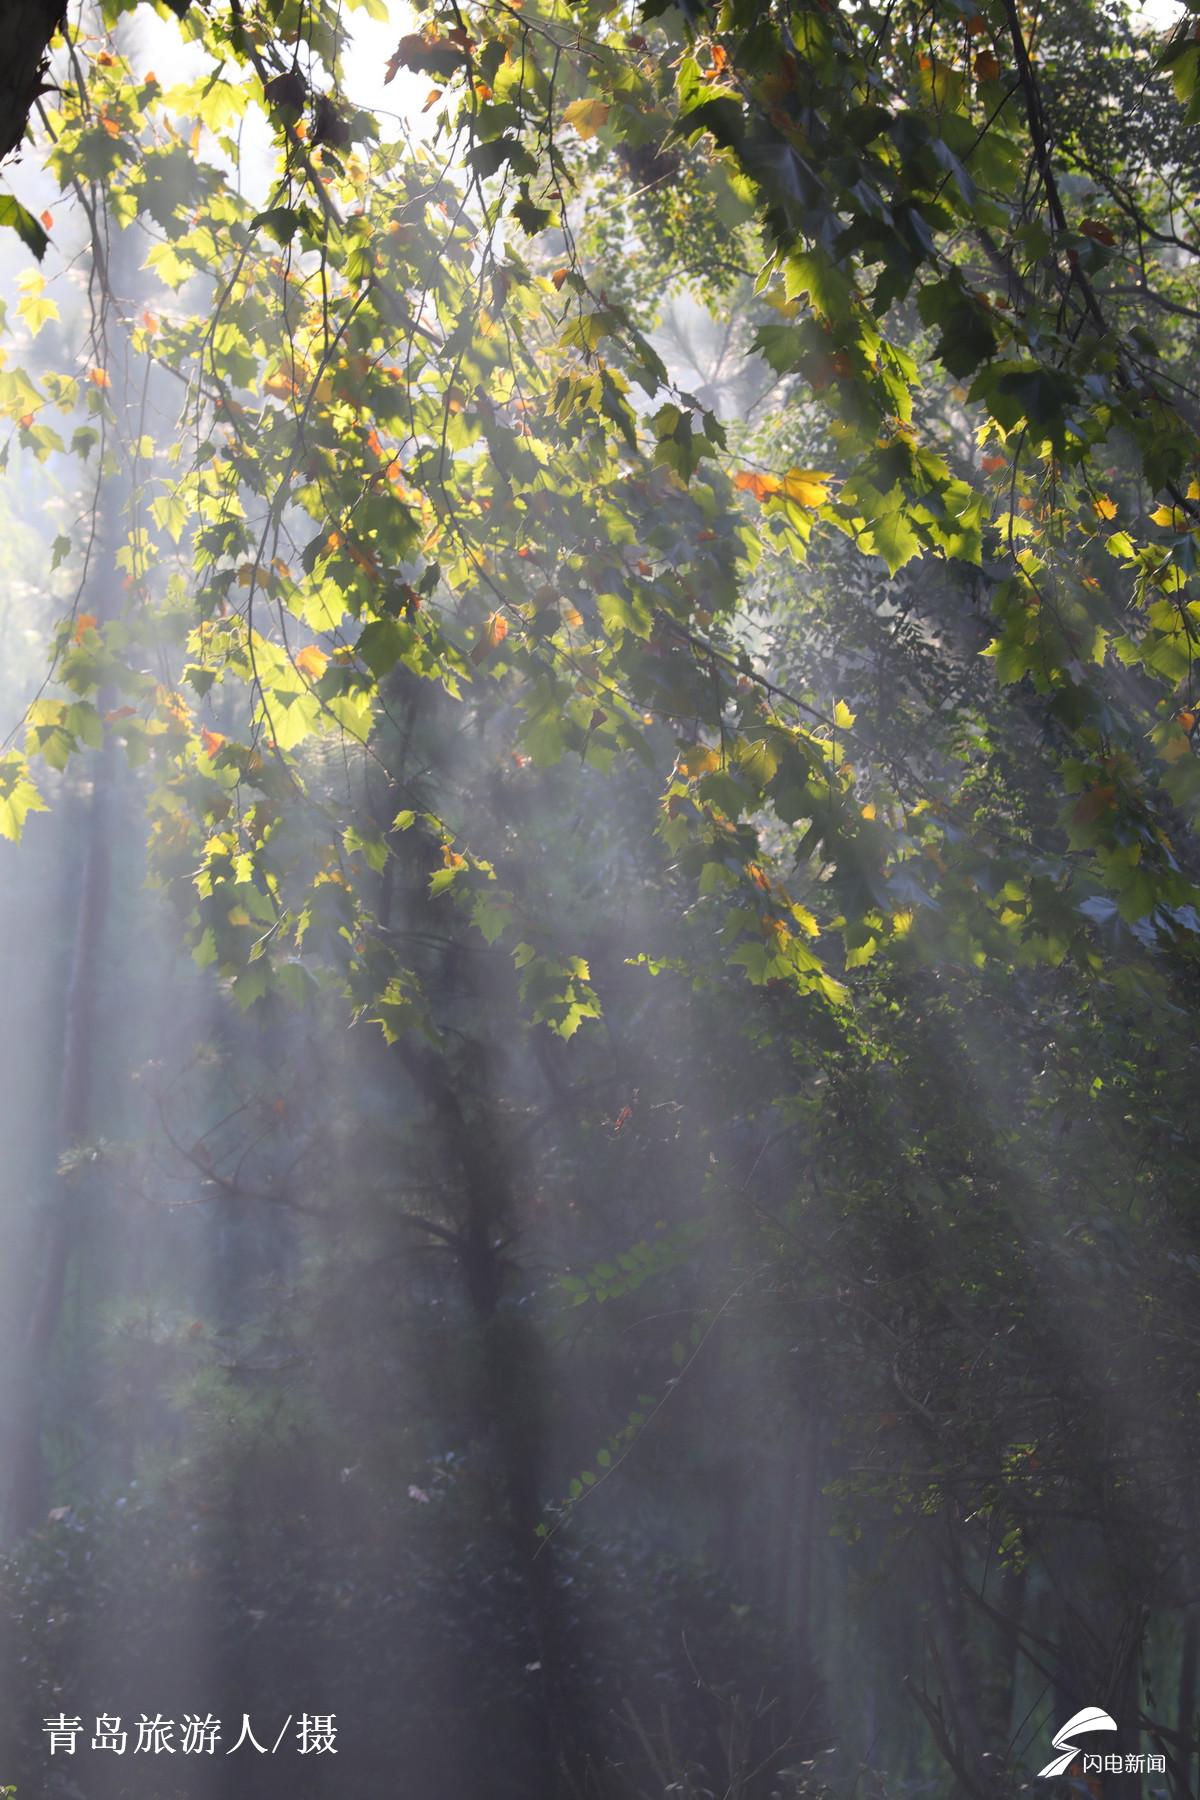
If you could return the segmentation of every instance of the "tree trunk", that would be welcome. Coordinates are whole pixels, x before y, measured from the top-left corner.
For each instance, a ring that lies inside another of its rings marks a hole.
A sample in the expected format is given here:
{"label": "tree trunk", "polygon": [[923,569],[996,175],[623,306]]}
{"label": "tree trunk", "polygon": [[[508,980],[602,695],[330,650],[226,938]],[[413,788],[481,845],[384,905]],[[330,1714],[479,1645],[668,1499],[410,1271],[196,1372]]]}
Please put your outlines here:
{"label": "tree trunk", "polygon": [[1200,1621],[1193,1607],[1184,1617],[1178,1693],[1177,1725],[1180,1741],[1178,1755],[1185,1792],[1190,1795],[1192,1791],[1193,1754],[1190,1748],[1194,1736],[1197,1695],[1197,1663],[1200,1644]]}
{"label": "tree trunk", "polygon": [[50,40],[65,18],[64,0],[0,0],[0,148],[0,159],[8,157],[21,143],[32,107],[42,89]]}
{"label": "tree trunk", "polygon": [[558,1800],[566,1779],[580,1791],[587,1767],[587,1731],[571,1669],[563,1602],[551,1543],[541,1536],[544,1453],[545,1380],[543,1355],[534,1324],[519,1310],[502,1306],[503,1273],[500,1242],[514,1217],[512,1186],[499,1131],[484,1101],[468,1113],[444,1059],[401,1040],[397,1048],[411,1077],[436,1120],[449,1161],[457,1165],[462,1180],[463,1212],[459,1227],[459,1260],[465,1292],[478,1334],[481,1422],[495,1445],[499,1486],[516,1560],[524,1578],[532,1630],[538,1647],[547,1735],[544,1781],[529,1800]]}
{"label": "tree trunk", "polygon": [[[84,852],[63,1021],[61,1080],[55,1139],[60,1157],[85,1140],[90,1126],[98,1005],[98,975],[111,889],[110,847],[116,751],[109,735],[94,767],[94,785],[87,803]],[[12,1477],[7,1498],[6,1525],[9,1536],[18,1536],[33,1527],[44,1514],[46,1501],[42,1430],[44,1379],[59,1325],[76,1233],[77,1190],[73,1181],[55,1172],[50,1198],[39,1231],[35,1294],[24,1334],[17,1383]]]}

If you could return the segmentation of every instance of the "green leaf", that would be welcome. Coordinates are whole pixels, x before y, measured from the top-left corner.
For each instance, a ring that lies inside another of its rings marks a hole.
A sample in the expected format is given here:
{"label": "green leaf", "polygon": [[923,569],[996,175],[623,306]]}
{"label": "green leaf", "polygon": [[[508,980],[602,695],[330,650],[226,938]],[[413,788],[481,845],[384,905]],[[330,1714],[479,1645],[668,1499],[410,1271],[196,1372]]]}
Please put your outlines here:
{"label": "green leaf", "polygon": [[13,229],[40,262],[49,244],[49,237],[39,221],[12,195],[0,195],[0,226]]}
{"label": "green leaf", "polygon": [[281,247],[287,247],[300,228],[302,221],[301,214],[295,209],[284,206],[277,206],[257,214],[251,222],[251,230],[264,230]]}

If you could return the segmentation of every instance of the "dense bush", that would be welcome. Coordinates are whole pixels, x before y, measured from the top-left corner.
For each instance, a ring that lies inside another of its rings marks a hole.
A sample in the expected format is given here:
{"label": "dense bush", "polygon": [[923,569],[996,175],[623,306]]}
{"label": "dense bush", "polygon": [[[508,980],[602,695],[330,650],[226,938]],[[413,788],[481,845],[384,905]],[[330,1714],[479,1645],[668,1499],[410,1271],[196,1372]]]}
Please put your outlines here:
{"label": "dense bush", "polygon": [[[389,1791],[503,1800],[559,1791],[547,1735],[538,1645],[530,1632],[522,1582],[501,1542],[453,1532],[423,1507],[403,1549],[348,1543],[333,1524],[219,1517],[134,1497],[54,1521],[0,1567],[0,1634],[4,1647],[0,1764],[22,1791],[103,1800],[310,1799]],[[633,1778],[652,1744],[684,1746],[697,1767],[720,1763],[723,1727],[735,1712],[756,1762],[787,1737],[785,1721],[763,1702],[788,1684],[780,1649],[712,1572],[627,1543],[575,1552],[560,1565],[571,1635],[573,1696],[607,1783]],[[132,1723],[143,1713],[181,1720],[186,1712],[219,1717],[225,1732],[215,1756],[134,1756]],[[257,1739],[271,1746],[285,1719],[305,1713],[337,1715],[337,1755],[300,1757],[290,1729],[277,1755],[225,1754],[249,1712]],[[42,1720],[61,1711],[84,1720],[76,1756],[50,1758]],[[117,1714],[130,1735],[124,1756],[89,1749],[96,1715]]]}

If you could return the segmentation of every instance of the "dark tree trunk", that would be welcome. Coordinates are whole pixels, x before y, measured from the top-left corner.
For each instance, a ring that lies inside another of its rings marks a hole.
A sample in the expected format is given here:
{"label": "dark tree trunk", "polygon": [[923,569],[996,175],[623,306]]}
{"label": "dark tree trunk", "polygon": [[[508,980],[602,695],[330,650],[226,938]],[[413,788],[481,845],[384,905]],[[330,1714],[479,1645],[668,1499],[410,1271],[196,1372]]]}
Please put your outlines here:
{"label": "dark tree trunk", "polygon": [[546,1382],[543,1351],[534,1325],[520,1309],[503,1305],[502,1241],[514,1220],[512,1183],[500,1131],[485,1101],[465,1105],[444,1059],[401,1040],[398,1048],[408,1072],[435,1118],[448,1161],[459,1169],[463,1206],[458,1235],[463,1284],[478,1336],[480,1422],[495,1446],[498,1485],[516,1560],[523,1575],[541,1672],[546,1730],[545,1788],[530,1794],[530,1800],[557,1800],[567,1781],[579,1789],[586,1776],[589,1734],[572,1668],[564,1606],[552,1546],[540,1533],[544,1479]]}
{"label": "dark tree trunk", "polygon": [[0,159],[8,156],[21,144],[32,107],[43,85],[49,42],[65,17],[65,7],[61,0],[0,0]]}

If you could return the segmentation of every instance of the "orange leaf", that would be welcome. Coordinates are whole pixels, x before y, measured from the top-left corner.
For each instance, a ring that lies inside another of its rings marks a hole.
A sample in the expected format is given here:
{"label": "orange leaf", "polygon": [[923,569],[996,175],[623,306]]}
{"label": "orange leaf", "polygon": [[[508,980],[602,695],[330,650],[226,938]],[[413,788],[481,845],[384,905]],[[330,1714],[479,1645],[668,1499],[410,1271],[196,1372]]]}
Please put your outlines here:
{"label": "orange leaf", "polygon": [[211,757],[226,743],[227,738],[222,734],[206,728],[199,733],[206,754]]}
{"label": "orange leaf", "polygon": [[316,681],[324,674],[329,662],[328,655],[316,645],[307,645],[297,652],[293,660],[297,669],[311,681]]}
{"label": "orange leaf", "polygon": [[96,629],[98,624],[97,616],[87,612],[77,614],[73,633],[74,641],[78,644],[82,642],[83,637],[87,631]]}
{"label": "orange leaf", "polygon": [[53,227],[53,214],[47,209],[41,213],[40,218],[43,225],[48,231]]}
{"label": "orange leaf", "polygon": [[112,387],[111,379],[106,370],[99,366],[88,371],[88,379],[96,388],[107,389]]}
{"label": "orange leaf", "polygon": [[782,497],[797,505],[808,507],[820,506],[828,497],[828,484],[832,478],[829,474],[801,468],[791,468],[782,478],[749,470],[737,472],[734,477],[734,487],[749,492],[762,503],[772,498]]}
{"label": "orange leaf", "polygon": [[749,492],[761,502],[781,493],[782,483],[774,476],[744,469],[735,474],[733,484],[736,489]]}
{"label": "orange leaf", "polygon": [[377,559],[373,551],[364,549],[353,542],[346,542],[347,553],[358,568],[375,579],[379,579],[379,567]]}
{"label": "orange leaf", "polygon": [[1076,823],[1085,824],[1097,818],[1100,814],[1113,808],[1116,800],[1116,788],[1111,785],[1101,785],[1088,790],[1080,797],[1073,810],[1072,816]]}
{"label": "orange leaf", "polygon": [[1118,509],[1116,503],[1110,498],[1106,496],[1100,496],[1093,503],[1093,508],[1098,518],[1109,521],[1115,517]]}
{"label": "orange leaf", "polygon": [[503,642],[509,631],[508,621],[500,613],[493,613],[486,622],[481,637],[472,649],[472,661],[477,665],[481,664],[491,652]]}
{"label": "orange leaf", "polygon": [[976,56],[974,67],[977,78],[981,81],[993,81],[999,79],[1002,72],[1001,64],[991,52],[983,51]]}
{"label": "orange leaf", "polygon": [[551,279],[553,284],[557,290],[561,290],[569,275],[570,270],[564,267],[557,270],[552,274]]}
{"label": "orange leaf", "polygon": [[1090,218],[1084,220],[1080,226],[1080,232],[1094,241],[1106,246],[1112,246],[1116,244],[1116,238],[1113,232],[1101,222]]}

